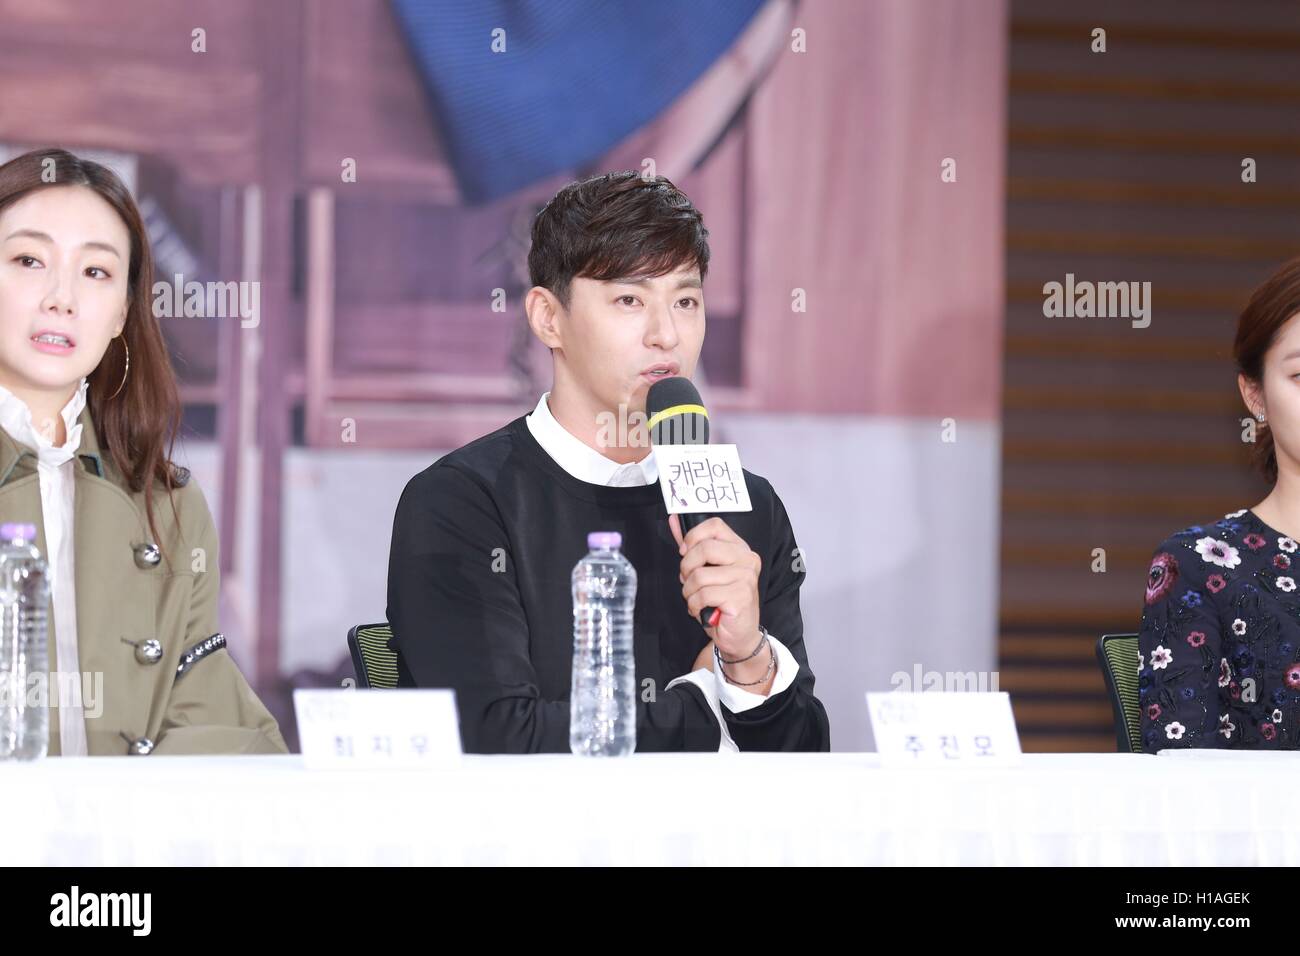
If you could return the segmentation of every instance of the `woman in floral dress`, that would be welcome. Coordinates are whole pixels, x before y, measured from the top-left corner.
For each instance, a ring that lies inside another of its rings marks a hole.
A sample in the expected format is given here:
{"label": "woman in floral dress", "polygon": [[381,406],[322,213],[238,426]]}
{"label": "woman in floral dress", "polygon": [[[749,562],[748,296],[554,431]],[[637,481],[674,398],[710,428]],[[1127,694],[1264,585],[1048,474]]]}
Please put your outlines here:
{"label": "woman in floral dress", "polygon": [[1194,747],[1296,750],[1300,745],[1300,568],[1297,540],[1300,536],[1300,258],[1285,265],[1253,294],[1240,318],[1234,347],[1239,387],[1253,420],[1242,436],[1252,441],[1259,468],[1274,487],[1259,505],[1233,512],[1208,525],[1190,527],[1169,537],[1156,549],[1149,572],[1139,643],[1138,667],[1143,751]]}

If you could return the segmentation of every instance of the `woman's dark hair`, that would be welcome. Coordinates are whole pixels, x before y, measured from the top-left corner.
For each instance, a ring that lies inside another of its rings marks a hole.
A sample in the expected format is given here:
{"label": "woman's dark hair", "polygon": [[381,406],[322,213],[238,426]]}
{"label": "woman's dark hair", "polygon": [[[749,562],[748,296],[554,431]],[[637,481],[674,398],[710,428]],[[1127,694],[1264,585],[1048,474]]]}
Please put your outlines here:
{"label": "woman's dark hair", "polygon": [[[1263,382],[1265,357],[1283,326],[1300,312],[1300,256],[1287,262],[1254,291],[1239,317],[1234,345],[1234,356],[1239,373],[1258,384]],[[1275,445],[1271,429],[1265,426],[1257,429],[1253,453],[1256,465],[1270,483],[1277,482],[1278,472]]]}
{"label": "woman's dark hair", "polygon": [[80,185],[93,191],[115,210],[130,234],[131,247],[127,294],[129,308],[121,337],[129,348],[130,368],[123,385],[127,351],[113,340],[96,368],[88,376],[87,402],[100,444],[133,492],[144,492],[149,527],[161,547],[154,520],[154,484],[160,484],[170,499],[172,490],[187,480],[187,473],[170,460],[182,413],[177,383],[160,327],[152,309],[153,266],[146,230],[134,200],[118,176],[103,165],[82,159],[62,149],[43,149],[25,153],[0,166],[0,212],[37,190]]}
{"label": "woman's dark hair", "polygon": [[635,276],[660,276],[684,266],[697,266],[702,280],[708,270],[709,250],[702,215],[685,195],[663,176],[646,178],[634,171],[602,174],[564,186],[534,218],[528,260],[531,284],[549,289],[567,308],[571,281],[575,277],[606,280]]}

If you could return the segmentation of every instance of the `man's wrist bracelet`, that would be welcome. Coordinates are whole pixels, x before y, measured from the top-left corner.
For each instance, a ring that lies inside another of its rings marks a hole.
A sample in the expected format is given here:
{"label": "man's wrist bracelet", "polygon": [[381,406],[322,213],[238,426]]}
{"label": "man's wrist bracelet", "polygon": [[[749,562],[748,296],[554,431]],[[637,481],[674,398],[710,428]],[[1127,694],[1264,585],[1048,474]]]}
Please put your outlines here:
{"label": "man's wrist bracelet", "polygon": [[[766,632],[762,644],[769,644],[770,657],[767,669],[761,678],[755,681],[749,682],[742,682],[736,681],[726,674],[725,670],[719,663],[719,670],[722,674],[725,680],[734,685],[744,687],[758,685],[764,683],[771,678],[776,667],[776,660],[775,649],[768,643]],[[720,663],[721,661],[720,654],[718,656]],[[715,655],[717,655],[716,646],[715,648]]]}
{"label": "man's wrist bracelet", "polygon": [[720,663],[733,664],[742,663],[753,658],[758,655],[767,642],[769,635],[765,628],[760,623],[760,629],[761,635],[759,643],[751,654],[744,658],[732,660],[722,658],[715,642],[715,653]]}

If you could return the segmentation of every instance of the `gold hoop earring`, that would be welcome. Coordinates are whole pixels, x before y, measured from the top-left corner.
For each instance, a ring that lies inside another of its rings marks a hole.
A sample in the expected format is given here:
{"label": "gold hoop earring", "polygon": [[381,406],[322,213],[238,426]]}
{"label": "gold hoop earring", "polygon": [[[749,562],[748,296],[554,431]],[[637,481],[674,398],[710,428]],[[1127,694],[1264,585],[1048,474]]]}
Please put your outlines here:
{"label": "gold hoop earring", "polygon": [[117,389],[109,398],[110,400],[116,397],[120,392],[125,384],[129,370],[130,361],[129,352],[129,347],[123,334],[122,339],[125,352],[125,366],[122,380]]}

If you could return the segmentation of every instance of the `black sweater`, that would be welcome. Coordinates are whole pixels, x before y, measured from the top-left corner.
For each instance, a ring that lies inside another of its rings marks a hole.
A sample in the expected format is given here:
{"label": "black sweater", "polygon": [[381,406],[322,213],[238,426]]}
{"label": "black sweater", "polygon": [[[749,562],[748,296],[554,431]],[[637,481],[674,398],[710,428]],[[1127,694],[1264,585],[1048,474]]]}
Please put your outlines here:
{"label": "black sweater", "polygon": [[[585,553],[588,531],[618,531],[638,577],[633,629],[637,695],[637,751],[717,751],[721,729],[701,690],[687,682],[665,689],[670,680],[686,673],[709,639],[681,596],[678,553],[658,484],[613,488],[584,482],[565,472],[539,445],[523,417],[447,455],[409,481],[396,509],[389,564],[387,616],[411,679],[420,687],[455,689],[464,751],[482,753],[568,752],[573,634],[570,574]],[[740,714],[721,707],[733,740],[741,750],[829,750],[829,722],[817,698],[803,640],[799,595],[803,574],[792,529],[781,501],[765,479],[745,471],[754,510],[722,516],[761,558],[761,622],[801,665],[792,686]],[[654,699],[646,702],[645,679],[651,678]]]}

